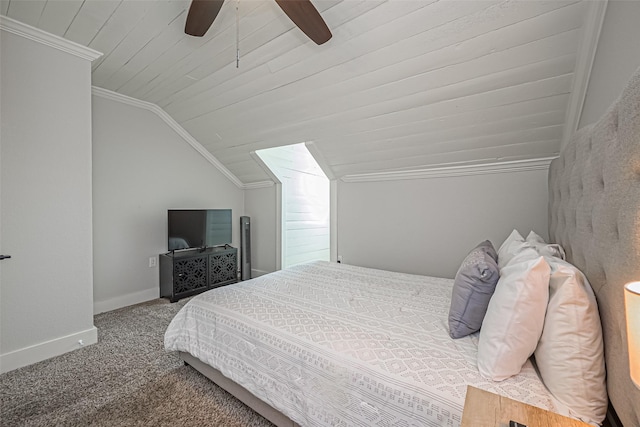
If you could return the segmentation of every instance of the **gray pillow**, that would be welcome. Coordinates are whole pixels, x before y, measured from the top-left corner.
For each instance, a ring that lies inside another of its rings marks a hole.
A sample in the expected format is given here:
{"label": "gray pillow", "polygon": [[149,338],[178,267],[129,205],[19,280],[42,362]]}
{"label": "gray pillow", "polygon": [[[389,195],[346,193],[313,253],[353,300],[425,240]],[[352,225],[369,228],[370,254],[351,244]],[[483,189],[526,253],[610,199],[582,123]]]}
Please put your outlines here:
{"label": "gray pillow", "polygon": [[497,254],[491,242],[487,240],[475,247],[466,257],[462,263],[455,277],[448,320],[450,337],[459,338],[478,331],[482,324],[490,300],[499,278],[499,269],[496,261]]}
{"label": "gray pillow", "polygon": [[498,254],[491,241],[487,240],[485,240],[476,246],[474,249],[480,249],[484,251],[488,255],[497,263],[498,259]]}

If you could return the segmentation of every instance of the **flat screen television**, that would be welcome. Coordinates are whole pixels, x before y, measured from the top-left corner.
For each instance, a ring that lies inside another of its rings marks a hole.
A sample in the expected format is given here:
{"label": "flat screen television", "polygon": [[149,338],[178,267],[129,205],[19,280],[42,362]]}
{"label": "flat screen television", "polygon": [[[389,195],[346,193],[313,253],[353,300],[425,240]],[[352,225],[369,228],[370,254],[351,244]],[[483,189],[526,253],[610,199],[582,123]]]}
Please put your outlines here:
{"label": "flat screen television", "polygon": [[168,210],[168,250],[171,251],[185,249],[210,247],[231,244],[232,240],[232,209],[190,209],[188,210]]}

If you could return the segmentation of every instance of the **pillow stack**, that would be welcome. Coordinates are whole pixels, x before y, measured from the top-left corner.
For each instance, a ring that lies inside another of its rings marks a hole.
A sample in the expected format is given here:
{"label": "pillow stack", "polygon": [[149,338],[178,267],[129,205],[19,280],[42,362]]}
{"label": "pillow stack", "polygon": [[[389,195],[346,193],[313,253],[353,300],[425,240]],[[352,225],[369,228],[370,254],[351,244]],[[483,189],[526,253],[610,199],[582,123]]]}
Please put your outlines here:
{"label": "pillow stack", "polygon": [[533,231],[524,239],[515,229],[498,249],[498,262],[500,277],[488,305],[480,330],[478,349],[478,369],[483,376],[491,380],[500,381],[517,374],[530,356],[534,354],[541,378],[559,404],[562,413],[592,424],[600,424],[606,415],[607,405],[602,330],[595,296],[585,276],[574,266],[564,260],[566,254],[560,245],[548,244]]}

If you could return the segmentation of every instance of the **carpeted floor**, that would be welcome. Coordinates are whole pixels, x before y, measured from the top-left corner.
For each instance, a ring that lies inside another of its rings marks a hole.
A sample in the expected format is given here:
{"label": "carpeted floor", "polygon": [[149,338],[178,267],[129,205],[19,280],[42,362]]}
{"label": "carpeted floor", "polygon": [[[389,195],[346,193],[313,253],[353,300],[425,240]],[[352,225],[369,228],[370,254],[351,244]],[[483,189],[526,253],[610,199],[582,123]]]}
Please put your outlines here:
{"label": "carpeted floor", "polygon": [[243,426],[269,427],[270,423],[191,368],[183,364],[175,353],[165,352],[163,345],[163,334],[170,321],[186,301],[170,304],[162,299],[97,315],[94,322],[99,331],[98,343],[0,376],[0,426],[231,426]]}

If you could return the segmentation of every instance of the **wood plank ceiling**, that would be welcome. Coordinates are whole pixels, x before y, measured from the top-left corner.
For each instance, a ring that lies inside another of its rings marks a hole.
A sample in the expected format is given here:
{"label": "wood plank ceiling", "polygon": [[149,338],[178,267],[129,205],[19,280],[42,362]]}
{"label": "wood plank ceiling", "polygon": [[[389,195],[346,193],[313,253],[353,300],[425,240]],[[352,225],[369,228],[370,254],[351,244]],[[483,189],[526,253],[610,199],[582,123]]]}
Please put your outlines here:
{"label": "wood plank ceiling", "polygon": [[[336,177],[364,173],[413,170],[445,165],[461,165],[552,156],[559,151],[580,49],[586,37],[590,1],[488,0],[313,0],[334,35],[328,43],[318,47],[295,28],[273,0],[227,0],[212,27],[203,39],[186,36],[183,31],[189,0],[1,0],[1,14],[105,53],[93,65],[93,85],[159,105],[245,184],[269,179],[250,154],[257,149],[313,141],[315,152]],[[240,66],[236,69],[236,12],[239,16]]]}

